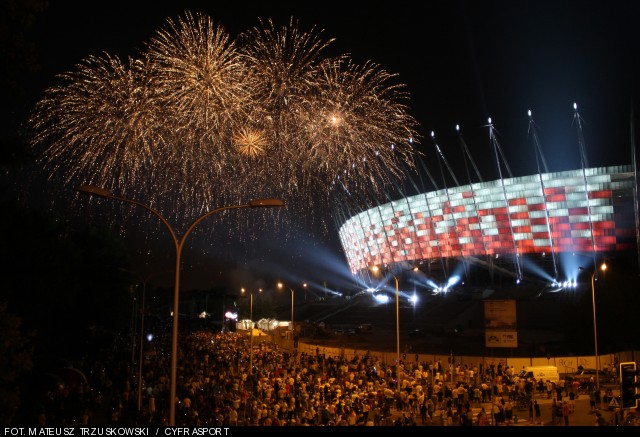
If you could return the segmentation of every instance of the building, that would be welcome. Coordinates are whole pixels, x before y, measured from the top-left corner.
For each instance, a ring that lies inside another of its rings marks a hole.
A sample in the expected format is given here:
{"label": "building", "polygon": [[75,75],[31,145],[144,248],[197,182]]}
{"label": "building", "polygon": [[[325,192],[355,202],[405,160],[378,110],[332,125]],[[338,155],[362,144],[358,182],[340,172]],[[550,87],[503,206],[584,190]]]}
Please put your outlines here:
{"label": "building", "polygon": [[588,258],[583,263],[618,252],[634,253],[637,249],[636,206],[636,182],[631,165],[538,174],[459,186],[410,196],[365,210],[349,218],[340,229],[340,237],[352,274],[366,277],[371,266],[391,266],[403,263],[426,265],[429,273],[443,284],[454,274],[460,275],[462,264],[487,267],[521,280],[527,277],[550,281],[573,281],[578,270],[574,262],[564,263],[566,253],[574,258],[577,253]]}

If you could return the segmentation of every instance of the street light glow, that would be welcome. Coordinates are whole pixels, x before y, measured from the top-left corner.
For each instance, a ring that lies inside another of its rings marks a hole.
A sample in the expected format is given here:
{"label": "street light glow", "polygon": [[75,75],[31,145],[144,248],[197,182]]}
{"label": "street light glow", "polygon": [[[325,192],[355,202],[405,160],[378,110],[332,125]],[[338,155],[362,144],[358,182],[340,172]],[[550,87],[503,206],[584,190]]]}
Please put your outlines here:
{"label": "street light glow", "polygon": [[263,199],[259,199],[251,200],[249,203],[249,207],[255,208],[256,207],[280,207],[284,206],[284,202],[280,199],[274,198],[267,198]]}
{"label": "street light glow", "polygon": [[113,197],[112,193],[107,190],[91,185],[82,185],[76,189],[84,194],[99,196],[97,197],[109,198]]}

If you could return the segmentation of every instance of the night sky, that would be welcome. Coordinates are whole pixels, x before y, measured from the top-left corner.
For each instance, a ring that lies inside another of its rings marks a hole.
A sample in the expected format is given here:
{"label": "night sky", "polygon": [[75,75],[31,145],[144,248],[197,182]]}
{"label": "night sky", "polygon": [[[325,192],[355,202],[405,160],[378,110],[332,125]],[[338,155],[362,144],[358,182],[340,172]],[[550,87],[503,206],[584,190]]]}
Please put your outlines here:
{"label": "night sky", "polygon": [[[133,56],[168,18],[177,18],[185,11],[205,13],[234,35],[259,24],[258,18],[272,18],[276,24],[286,25],[291,17],[298,18],[301,29],[320,28],[324,37],[337,39],[331,46],[336,53],[348,53],[358,64],[371,60],[392,73],[397,73],[411,95],[411,114],[418,120],[423,141],[420,147],[428,162],[433,150],[428,137],[434,130],[439,145],[456,172],[462,172],[454,126],[459,123],[484,180],[498,179],[488,135],[487,118],[491,117],[512,172],[517,176],[536,173],[527,136],[528,120],[527,111],[531,109],[550,171],[580,168],[580,158],[572,105],[576,101],[582,121],[589,166],[631,164],[630,124],[640,76],[640,38],[637,31],[640,3],[636,1],[466,1],[446,0],[421,3],[398,1],[378,5],[370,2],[292,2],[295,6],[275,1],[261,3],[197,1],[162,2],[142,1],[92,3],[53,1],[39,17],[35,38],[40,51],[42,70],[34,76],[26,98],[35,102],[58,74],[70,69],[84,58],[105,52],[122,57]],[[258,255],[241,260],[245,267],[271,270],[285,266],[279,276],[294,283],[301,280],[322,282],[337,274],[318,267],[329,259],[343,268],[347,266],[337,240],[337,229],[332,221],[328,238],[310,229],[305,241],[282,243],[274,237]],[[183,274],[188,285],[206,287],[213,274],[201,268],[207,261],[193,261],[193,271]],[[299,276],[286,276],[295,271]]]}

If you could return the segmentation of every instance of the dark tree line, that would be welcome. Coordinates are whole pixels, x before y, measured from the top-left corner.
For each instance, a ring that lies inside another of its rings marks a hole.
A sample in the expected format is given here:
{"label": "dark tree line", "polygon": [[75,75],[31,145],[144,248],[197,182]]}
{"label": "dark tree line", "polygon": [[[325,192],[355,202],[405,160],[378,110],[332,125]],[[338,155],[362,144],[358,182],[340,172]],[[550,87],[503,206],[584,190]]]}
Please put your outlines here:
{"label": "dark tree line", "polygon": [[[6,402],[17,403],[20,395],[35,389],[29,386],[39,379],[39,375],[67,363],[72,366],[88,356],[98,356],[111,345],[118,334],[130,329],[132,297],[129,278],[120,268],[127,265],[129,257],[121,241],[105,231],[90,226],[82,228],[74,227],[71,223],[49,213],[27,210],[12,201],[3,202],[0,226],[5,230],[0,258],[1,274],[3,281],[0,303],[4,313],[2,322],[11,325],[2,330],[7,349],[2,355],[6,359],[0,360],[3,390],[8,393],[0,397]],[[4,414],[16,409],[12,408],[0,408]]]}

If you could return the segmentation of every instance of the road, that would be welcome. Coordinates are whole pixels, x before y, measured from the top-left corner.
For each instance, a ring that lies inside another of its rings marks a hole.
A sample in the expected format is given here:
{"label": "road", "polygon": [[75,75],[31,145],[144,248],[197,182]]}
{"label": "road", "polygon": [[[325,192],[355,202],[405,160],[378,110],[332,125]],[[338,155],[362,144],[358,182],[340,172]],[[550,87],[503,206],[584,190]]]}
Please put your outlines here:
{"label": "road", "polygon": [[[553,422],[551,408],[553,401],[538,394],[535,398],[540,406],[542,423],[538,424],[530,422],[528,410],[513,410],[514,422],[510,426],[565,426],[562,418]],[[569,422],[569,426],[593,426],[596,418],[596,411],[590,409],[589,396],[582,394],[575,401],[575,411],[570,414]],[[608,423],[612,425],[616,423],[616,410],[610,410],[604,405],[598,410]],[[472,408],[474,420],[482,407],[489,413],[491,410],[492,403],[484,403],[480,406]],[[392,422],[403,415],[402,411],[392,410]],[[442,421],[437,417],[432,421],[431,426],[442,426]],[[419,416],[415,418],[416,426],[423,426]],[[614,395],[619,394],[614,389]]]}

